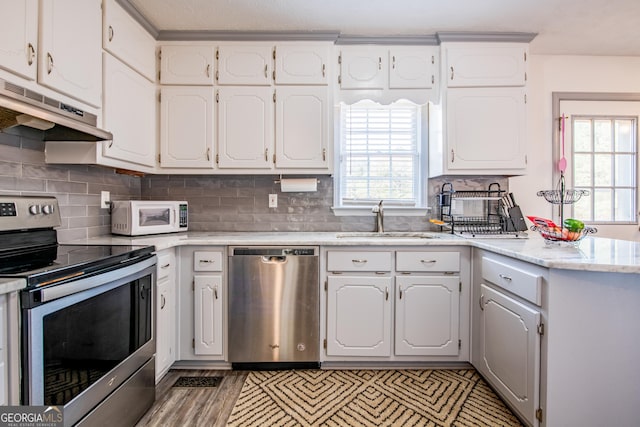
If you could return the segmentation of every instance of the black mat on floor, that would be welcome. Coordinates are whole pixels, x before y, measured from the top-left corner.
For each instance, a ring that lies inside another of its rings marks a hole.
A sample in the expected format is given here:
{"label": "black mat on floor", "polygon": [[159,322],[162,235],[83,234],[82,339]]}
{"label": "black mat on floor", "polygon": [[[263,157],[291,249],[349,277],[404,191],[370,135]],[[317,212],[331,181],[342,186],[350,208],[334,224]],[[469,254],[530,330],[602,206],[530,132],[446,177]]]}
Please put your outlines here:
{"label": "black mat on floor", "polygon": [[217,387],[220,383],[223,377],[210,376],[184,376],[178,378],[172,387]]}

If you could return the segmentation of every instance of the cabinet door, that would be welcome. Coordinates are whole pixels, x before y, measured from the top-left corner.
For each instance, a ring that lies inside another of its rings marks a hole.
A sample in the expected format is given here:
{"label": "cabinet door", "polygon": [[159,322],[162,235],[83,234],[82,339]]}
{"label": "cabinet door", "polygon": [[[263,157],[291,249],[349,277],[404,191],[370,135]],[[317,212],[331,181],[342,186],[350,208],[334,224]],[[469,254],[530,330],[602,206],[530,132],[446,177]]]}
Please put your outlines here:
{"label": "cabinet door", "polygon": [[389,89],[426,89],[431,88],[435,85],[436,64],[437,48],[427,47],[393,47],[389,53],[389,60],[390,64],[389,73]]}
{"label": "cabinet door", "polygon": [[268,87],[239,87],[220,87],[217,92],[216,98],[218,105],[218,168],[268,168],[272,167],[273,125],[273,90]]}
{"label": "cabinet door", "polygon": [[212,87],[186,86],[162,86],[161,91],[161,128],[160,143],[161,155],[160,162],[163,167],[213,168],[213,91]]}
{"label": "cabinet door", "polygon": [[328,118],[329,112],[328,91],[326,87],[294,86],[296,87],[279,87],[276,91],[276,151],[275,164],[277,168],[328,168]]}
{"label": "cabinet door", "polygon": [[173,278],[165,278],[157,281],[156,320],[156,384],[171,366],[175,360],[175,351],[174,347],[175,335],[175,321],[174,308],[176,303]]}
{"label": "cabinet door", "polygon": [[489,45],[467,44],[459,46],[447,46],[443,48],[446,59],[447,87],[454,87],[516,86],[524,86],[526,82],[526,62],[527,50],[526,45],[513,45],[509,44]]}
{"label": "cabinet door", "polygon": [[223,336],[222,315],[222,275],[195,275],[194,280],[194,352],[197,355],[222,355],[223,346],[222,343]]}
{"label": "cabinet door", "polygon": [[470,88],[448,89],[446,96],[446,124],[448,149],[445,153],[448,169],[454,172],[460,170],[492,170],[496,172],[522,169],[526,168],[525,143],[526,127],[525,88],[495,88]]}
{"label": "cabinet door", "polygon": [[539,406],[540,360],[540,337],[537,332],[537,326],[540,322],[540,312],[529,307],[483,284],[481,284],[480,310],[480,364],[478,368],[498,391],[533,425],[535,418],[535,411]]}
{"label": "cabinet door", "polygon": [[327,315],[327,355],[334,356],[390,356],[391,303],[392,299],[390,294],[392,283],[390,277],[376,277],[355,276],[351,277],[328,277]]}
{"label": "cabinet door", "polygon": [[315,45],[296,43],[289,44],[277,44],[275,52],[275,72],[274,79],[276,84],[316,84],[325,85],[329,82],[327,78],[328,72],[330,45],[326,44],[320,45]]}
{"label": "cabinet door", "polygon": [[139,24],[114,0],[106,0],[104,4],[103,23],[103,48],[154,83],[156,79],[155,72],[156,67],[155,50],[155,39]]}
{"label": "cabinet door", "polygon": [[4,1],[0,3],[0,28],[2,28],[2,37],[0,37],[0,67],[19,75],[30,80],[36,80],[36,54],[38,47],[38,0],[23,0],[19,1]]}
{"label": "cabinet door", "polygon": [[40,1],[40,39],[38,71],[38,82],[43,85],[80,100],[95,107],[101,106],[102,83],[102,17],[101,0],[56,0],[56,1]]}
{"label": "cabinet door", "polygon": [[234,44],[230,45],[221,45],[218,49],[218,68],[216,73],[217,83],[225,85],[269,85],[270,81],[272,50],[271,46],[263,45]]}
{"label": "cabinet door", "polygon": [[155,161],[157,141],[156,136],[156,93],[155,84],[151,82],[106,52],[104,58],[104,86],[105,92],[103,110],[104,127],[113,133],[113,140],[103,143],[103,155],[109,157],[133,163],[154,167]]}
{"label": "cabinet door", "polygon": [[160,52],[160,83],[174,85],[213,85],[214,81],[214,72],[213,68],[214,60],[214,46],[202,46],[166,45],[161,47]]}
{"label": "cabinet door", "polygon": [[387,49],[383,47],[369,46],[345,47],[341,49],[340,70],[340,85],[341,89],[383,89],[387,87],[388,65],[388,56]]}
{"label": "cabinet door", "polygon": [[460,303],[459,276],[400,276],[396,277],[395,350],[395,355],[423,355],[456,356],[459,351],[459,309]]}

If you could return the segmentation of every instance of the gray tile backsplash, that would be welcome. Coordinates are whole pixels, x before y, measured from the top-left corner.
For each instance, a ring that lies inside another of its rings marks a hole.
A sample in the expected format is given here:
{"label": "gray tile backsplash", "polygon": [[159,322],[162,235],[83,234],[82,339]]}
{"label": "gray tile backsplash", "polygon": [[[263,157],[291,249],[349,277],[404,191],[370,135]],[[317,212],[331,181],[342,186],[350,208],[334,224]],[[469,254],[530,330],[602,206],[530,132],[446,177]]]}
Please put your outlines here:
{"label": "gray tile backsplash", "polygon": [[5,194],[34,195],[54,195],[59,201],[62,224],[58,231],[58,238],[61,242],[108,234],[110,233],[110,218],[107,209],[100,209],[100,190],[110,191],[113,199],[140,198],[141,178],[115,173],[112,169],[85,165],[49,165],[44,162],[44,144],[36,138],[39,136],[23,132],[14,134],[10,131],[0,132],[0,193]]}
{"label": "gray tile backsplash", "polygon": [[[5,194],[40,195],[44,194],[53,195],[59,200],[62,222],[58,235],[61,242],[110,234],[110,217],[106,209],[100,209],[100,191],[110,191],[113,200],[134,199],[188,200],[190,210],[190,231],[373,231],[375,226],[375,216],[335,216],[331,208],[333,204],[333,179],[329,176],[318,176],[318,192],[282,193],[274,175],[223,176],[219,175],[152,175],[137,177],[115,173],[112,169],[85,165],[49,165],[44,162],[44,144],[36,139],[40,136],[27,133],[13,134],[9,131],[0,132],[0,192]],[[445,181],[452,181],[455,189],[486,189],[491,182],[498,182],[506,190],[507,178],[495,178],[459,177],[429,179],[430,204],[435,207],[435,196]],[[439,230],[428,222],[426,211],[424,216],[385,216],[385,229],[396,231]],[[278,195],[278,208],[268,208],[268,196],[271,192]]]}

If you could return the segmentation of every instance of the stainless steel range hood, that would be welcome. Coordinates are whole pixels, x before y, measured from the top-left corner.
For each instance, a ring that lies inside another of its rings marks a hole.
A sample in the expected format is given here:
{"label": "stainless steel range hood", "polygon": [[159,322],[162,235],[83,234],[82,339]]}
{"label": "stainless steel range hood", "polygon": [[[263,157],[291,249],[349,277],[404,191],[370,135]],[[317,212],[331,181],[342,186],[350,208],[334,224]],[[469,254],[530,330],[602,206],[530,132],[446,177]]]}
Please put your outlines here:
{"label": "stainless steel range hood", "polygon": [[89,141],[112,140],[113,136],[110,132],[97,128],[97,116],[70,105],[61,102],[15,84],[0,79],[0,130],[20,126],[27,126],[42,130],[44,141]]}

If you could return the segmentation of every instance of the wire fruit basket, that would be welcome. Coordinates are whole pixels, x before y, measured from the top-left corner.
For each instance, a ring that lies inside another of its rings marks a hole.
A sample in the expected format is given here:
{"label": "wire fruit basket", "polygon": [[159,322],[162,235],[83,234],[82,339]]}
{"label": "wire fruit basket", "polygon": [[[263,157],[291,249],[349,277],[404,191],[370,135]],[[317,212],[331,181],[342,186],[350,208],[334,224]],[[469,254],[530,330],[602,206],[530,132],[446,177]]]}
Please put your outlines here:
{"label": "wire fruit basket", "polygon": [[530,230],[539,232],[546,242],[569,242],[573,243],[578,242],[586,236],[597,232],[597,229],[593,227],[589,227],[585,226],[581,231],[570,231],[566,228],[555,227],[551,227],[544,225],[533,225]]}
{"label": "wire fruit basket", "polygon": [[583,196],[589,196],[589,190],[576,190],[570,189],[565,191],[557,190],[548,190],[538,191],[537,194],[539,196],[543,196],[547,202],[554,204],[572,204],[578,201]]}

